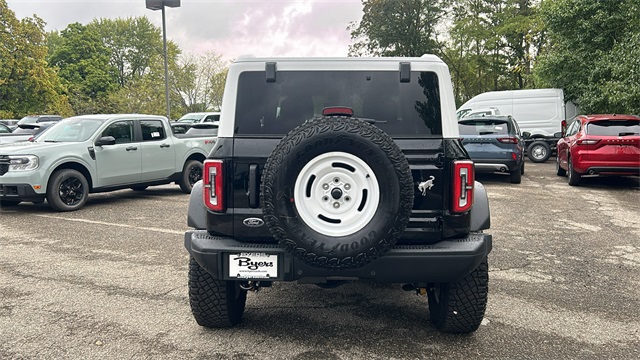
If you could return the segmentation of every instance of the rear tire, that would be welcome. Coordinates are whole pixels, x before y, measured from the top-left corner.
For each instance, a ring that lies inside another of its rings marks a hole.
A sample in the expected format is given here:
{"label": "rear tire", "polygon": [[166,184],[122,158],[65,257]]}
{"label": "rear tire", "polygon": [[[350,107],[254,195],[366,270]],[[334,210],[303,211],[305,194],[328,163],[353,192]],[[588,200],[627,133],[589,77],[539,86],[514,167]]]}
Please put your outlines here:
{"label": "rear tire", "polygon": [[567,171],[568,177],[568,181],[569,185],[574,186],[578,186],[580,182],[581,178],[581,174],[578,173],[574,170],[571,158],[568,158],[568,173]]}
{"label": "rear tire", "polygon": [[524,158],[522,163],[521,170],[521,175],[524,175],[525,171],[525,165]]}
{"label": "rear tire", "polygon": [[193,257],[190,257],[188,281],[189,291],[189,297],[192,314],[199,325],[209,328],[227,328],[238,324],[241,320],[244,312],[247,292],[239,287],[239,282],[216,280],[205,270],[199,265]]}
{"label": "rear tire", "polygon": [[486,257],[476,269],[464,278],[454,283],[445,283],[435,284],[427,290],[429,307],[432,322],[438,330],[449,333],[469,333],[477,330],[483,319],[486,308],[488,296],[488,263]]}
{"label": "rear tire", "polygon": [[556,158],[556,175],[559,176],[566,176],[566,174],[567,174],[565,169],[561,168],[560,163],[560,158],[558,155]]}
{"label": "rear tire", "polygon": [[202,179],[203,171],[203,165],[200,161],[194,160],[190,160],[185,163],[181,177],[178,183],[181,189],[185,193],[190,194],[192,190],[194,184],[198,181]]}
{"label": "rear tire", "polygon": [[521,167],[515,170],[510,172],[510,182],[514,184],[520,184],[521,182],[522,175],[523,171],[522,171],[524,164],[522,164]]}
{"label": "rear tire", "polygon": [[551,150],[549,145],[543,141],[535,141],[531,143],[527,149],[527,155],[532,162],[538,163],[542,163],[548,160],[551,154]]}

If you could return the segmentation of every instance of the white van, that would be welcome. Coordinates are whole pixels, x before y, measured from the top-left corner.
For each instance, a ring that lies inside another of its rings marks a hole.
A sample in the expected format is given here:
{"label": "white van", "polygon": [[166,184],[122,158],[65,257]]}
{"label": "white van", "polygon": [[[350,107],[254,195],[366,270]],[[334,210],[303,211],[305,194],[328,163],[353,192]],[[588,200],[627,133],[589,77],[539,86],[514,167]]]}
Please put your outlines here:
{"label": "white van", "polygon": [[477,95],[458,108],[457,113],[458,119],[465,117],[481,109],[494,108],[502,115],[512,115],[517,122],[523,133],[530,133],[529,137],[525,142],[530,160],[537,162],[545,162],[555,149],[557,139],[554,135],[562,130],[562,122],[577,115],[578,108],[571,102],[565,102],[562,89],[525,89],[521,90],[497,91],[487,92]]}

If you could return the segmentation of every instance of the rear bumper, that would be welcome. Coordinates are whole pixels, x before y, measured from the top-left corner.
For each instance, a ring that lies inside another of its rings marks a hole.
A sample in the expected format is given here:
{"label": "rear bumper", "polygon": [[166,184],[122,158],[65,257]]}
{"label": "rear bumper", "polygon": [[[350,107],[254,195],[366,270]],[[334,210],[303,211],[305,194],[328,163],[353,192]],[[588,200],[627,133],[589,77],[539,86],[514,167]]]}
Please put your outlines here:
{"label": "rear bumper", "polygon": [[600,174],[604,175],[608,174],[617,175],[640,175],[640,166],[634,167],[607,166],[591,166],[586,169],[585,175],[593,175]]}
{"label": "rear bumper", "polygon": [[472,233],[464,238],[439,242],[431,245],[403,245],[395,246],[378,259],[360,268],[336,270],[312,267],[295,258],[277,244],[263,244],[243,243],[231,238],[211,236],[204,230],[193,230],[185,233],[185,247],[200,265],[216,279],[227,280],[240,280],[229,276],[229,255],[243,253],[265,253],[278,255],[278,278],[269,280],[311,282],[321,283],[331,280],[354,280],[367,279],[384,282],[400,283],[453,282],[466,276],[479,265],[492,249],[492,236],[484,233]]}
{"label": "rear bumper", "polygon": [[474,165],[476,172],[511,172],[520,169],[521,162],[511,159],[473,159]]}

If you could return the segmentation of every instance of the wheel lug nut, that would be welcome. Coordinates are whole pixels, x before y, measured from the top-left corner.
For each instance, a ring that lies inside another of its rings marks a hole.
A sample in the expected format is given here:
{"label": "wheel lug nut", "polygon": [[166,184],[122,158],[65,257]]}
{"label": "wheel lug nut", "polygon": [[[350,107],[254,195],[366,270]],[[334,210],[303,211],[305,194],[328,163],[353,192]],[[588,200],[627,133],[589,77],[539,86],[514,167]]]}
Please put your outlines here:
{"label": "wheel lug nut", "polygon": [[330,184],[323,184],[323,186],[322,186],[324,190],[328,190],[330,186],[328,185]]}
{"label": "wheel lug nut", "polygon": [[348,190],[351,188],[350,184],[346,183],[344,186],[345,189]]}
{"label": "wheel lug nut", "polygon": [[333,179],[333,182],[337,184],[338,183],[340,182],[340,179],[336,177],[336,178]]}
{"label": "wheel lug nut", "polygon": [[337,209],[338,207],[339,209],[340,205],[338,202],[334,202],[333,207]]}
{"label": "wheel lug nut", "polygon": [[343,199],[348,202],[352,199],[348,196],[347,196]]}
{"label": "wheel lug nut", "polygon": [[325,202],[328,202],[329,201],[329,197],[327,196],[323,196],[322,200]]}

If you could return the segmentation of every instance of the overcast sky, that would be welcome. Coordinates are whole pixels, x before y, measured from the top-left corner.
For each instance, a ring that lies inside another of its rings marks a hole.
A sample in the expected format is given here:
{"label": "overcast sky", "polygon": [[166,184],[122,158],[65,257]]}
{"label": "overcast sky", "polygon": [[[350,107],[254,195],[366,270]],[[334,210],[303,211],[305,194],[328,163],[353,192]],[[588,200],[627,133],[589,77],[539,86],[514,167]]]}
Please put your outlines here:
{"label": "overcast sky", "polygon": [[[167,38],[177,43],[184,52],[200,53],[209,50],[214,51],[226,59],[232,59],[244,54],[252,54],[258,56],[346,56],[351,42],[347,27],[350,22],[360,20],[362,16],[362,4],[360,0],[265,0],[261,1],[235,0],[182,0],[180,8],[166,8]],[[146,15],[153,23],[162,27],[161,12],[146,9],[144,0],[7,0],[8,6],[20,18],[35,14],[47,23],[46,30],[61,30],[71,23],[87,24],[96,18],[126,18]]]}

